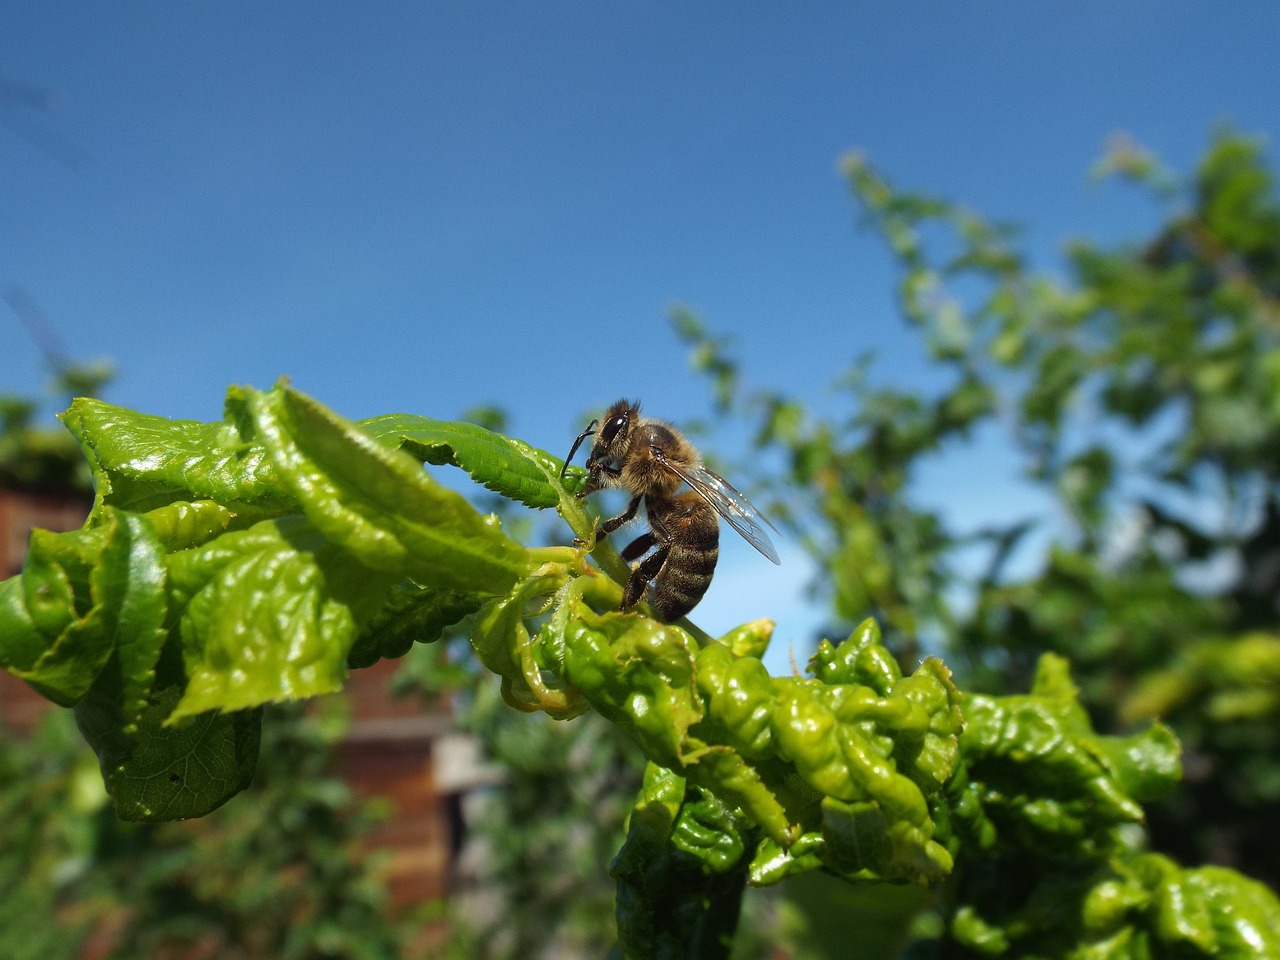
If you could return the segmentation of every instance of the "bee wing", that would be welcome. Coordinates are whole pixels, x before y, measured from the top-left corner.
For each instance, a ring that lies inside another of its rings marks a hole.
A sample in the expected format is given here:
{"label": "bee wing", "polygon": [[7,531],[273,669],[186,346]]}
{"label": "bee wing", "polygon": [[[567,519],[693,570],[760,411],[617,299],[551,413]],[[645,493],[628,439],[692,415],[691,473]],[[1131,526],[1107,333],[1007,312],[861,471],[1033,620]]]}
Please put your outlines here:
{"label": "bee wing", "polygon": [[677,475],[714,508],[744,539],[775,564],[780,564],[780,558],[764,526],[772,526],[768,519],[728,482],[713,471],[699,463],[691,465],[678,465],[664,457],[663,464]]}

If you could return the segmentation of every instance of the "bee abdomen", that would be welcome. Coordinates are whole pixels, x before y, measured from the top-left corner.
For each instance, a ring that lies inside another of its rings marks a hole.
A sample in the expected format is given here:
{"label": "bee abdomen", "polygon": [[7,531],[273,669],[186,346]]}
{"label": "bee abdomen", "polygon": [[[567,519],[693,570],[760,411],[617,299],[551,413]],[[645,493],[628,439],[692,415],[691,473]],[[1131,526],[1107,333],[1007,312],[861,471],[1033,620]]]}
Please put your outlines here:
{"label": "bee abdomen", "polygon": [[718,543],[713,539],[709,545],[690,546],[673,544],[661,571],[653,582],[650,603],[663,621],[670,622],[685,616],[704,596],[712,580],[718,557]]}

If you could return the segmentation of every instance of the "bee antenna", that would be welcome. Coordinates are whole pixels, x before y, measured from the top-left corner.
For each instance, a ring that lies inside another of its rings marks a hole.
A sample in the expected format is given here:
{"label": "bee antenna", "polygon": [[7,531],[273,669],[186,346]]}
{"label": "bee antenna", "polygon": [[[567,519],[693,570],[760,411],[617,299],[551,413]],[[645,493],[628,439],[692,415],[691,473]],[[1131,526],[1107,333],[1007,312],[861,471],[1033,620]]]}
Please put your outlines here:
{"label": "bee antenna", "polygon": [[598,423],[598,419],[593,419],[588,426],[575,440],[568,455],[563,463],[559,478],[564,479],[567,468],[585,438],[594,434]]}

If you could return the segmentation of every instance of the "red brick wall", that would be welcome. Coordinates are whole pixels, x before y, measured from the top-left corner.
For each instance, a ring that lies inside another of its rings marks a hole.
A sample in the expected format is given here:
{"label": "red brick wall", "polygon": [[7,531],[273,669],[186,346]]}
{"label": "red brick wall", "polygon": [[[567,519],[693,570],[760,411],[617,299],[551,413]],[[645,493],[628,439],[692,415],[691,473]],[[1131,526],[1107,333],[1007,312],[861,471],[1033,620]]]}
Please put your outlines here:
{"label": "red brick wall", "polygon": [[89,499],[77,496],[39,494],[0,488],[0,581],[20,572],[31,530],[37,528],[59,531],[78,529],[83,523],[92,504]]}
{"label": "red brick wall", "polygon": [[433,741],[452,728],[451,710],[447,699],[425,709],[415,697],[392,698],[386,688],[398,665],[386,660],[350,674],[344,694],[351,700],[352,724],[337,752],[340,775],[361,798],[384,797],[391,806],[391,816],[371,836],[371,846],[388,854],[388,880],[394,905],[411,907],[447,893],[454,841],[447,798],[436,788]]}

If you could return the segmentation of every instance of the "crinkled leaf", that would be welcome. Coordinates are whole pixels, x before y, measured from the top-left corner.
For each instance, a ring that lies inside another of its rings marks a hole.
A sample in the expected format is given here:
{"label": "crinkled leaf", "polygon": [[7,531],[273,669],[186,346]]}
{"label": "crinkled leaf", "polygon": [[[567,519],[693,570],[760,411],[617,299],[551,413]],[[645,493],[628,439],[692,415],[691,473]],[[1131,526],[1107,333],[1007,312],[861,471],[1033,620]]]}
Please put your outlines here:
{"label": "crinkled leaf", "polygon": [[[689,731],[703,717],[703,700],[695,684],[695,674],[702,674],[701,658],[720,651],[731,659],[728,649],[715,645],[695,654],[690,637],[684,631],[636,616],[586,614],[566,631],[566,675],[597,710],[624,729],[640,745],[650,759],[681,773],[687,778],[743,812],[770,835],[784,842],[793,834],[785,809],[758,772],[729,745],[709,744]],[[726,723],[712,724],[715,730],[727,730]]]}
{"label": "crinkled leaf", "polygon": [[770,677],[755,658],[738,658],[725,646],[711,643],[693,656],[685,632],[633,616],[586,614],[567,631],[563,669],[596,709],[628,731],[651,759],[680,773],[739,817],[759,827],[775,846],[772,866],[757,864],[754,875],[766,883],[785,874],[822,865],[847,875],[927,882],[945,876],[951,869],[951,854],[934,839],[931,805],[942,804],[942,789],[954,764],[959,725],[958,696],[944,668],[934,660],[911,677],[899,679],[883,697],[865,685]]}
{"label": "crinkled leaf", "polygon": [[730,746],[747,759],[764,759],[774,754],[771,724],[773,710],[772,679],[763,663],[755,657],[736,657],[727,646],[715,642],[702,649],[697,658],[697,688],[707,707],[707,715],[699,729],[700,737]]}
{"label": "crinkled leaf", "polygon": [[892,687],[890,696],[911,702],[917,709],[903,712],[903,721],[888,727],[885,732],[894,740],[893,755],[898,770],[916,783],[927,796],[939,795],[954,773],[959,757],[959,734],[964,724],[961,706],[961,695],[952,682],[950,671],[937,658],[927,658],[913,674],[903,678]]}
{"label": "crinkled leaf", "polygon": [[767,618],[762,618],[736,627],[718,639],[719,644],[728,648],[736,657],[753,657],[759,659],[763,658],[771,641],[775,627],[775,622]]}
{"label": "crinkled leaf", "polygon": [[200,545],[231,528],[237,515],[225,506],[214,501],[204,500],[195,502],[176,501],[164,507],[150,511],[145,515],[152,526],[161,545],[167,553]]}
{"label": "crinkled leaf", "polygon": [[565,631],[565,667],[567,678],[584,694],[594,708],[635,740],[650,759],[669,768],[680,770],[686,763],[689,727],[702,717],[702,703],[694,688],[694,643],[681,629],[634,615],[611,614],[597,615],[585,613]]}
{"label": "crinkled leaf", "polygon": [[954,808],[963,828],[975,837],[981,834],[985,846],[1015,844],[1043,855],[1076,856],[1084,851],[1103,852],[1114,842],[1113,829],[1120,824],[1141,822],[1143,811],[1130,789],[1146,800],[1168,791],[1177,780],[1176,743],[1162,729],[1128,740],[1097,736],[1079,703],[1064,660],[1051,654],[1042,657],[1032,694],[997,698],[974,696],[965,704],[966,727],[959,740],[970,778]]}
{"label": "crinkled leaf", "polygon": [[827,796],[822,802],[822,831],[825,842],[821,857],[824,866],[843,876],[855,878],[907,880],[918,883],[931,883],[946,877],[953,870],[952,856],[942,845],[933,841],[933,821],[899,817],[885,803],[877,801],[847,802]]}
{"label": "crinkled leaf", "polygon": [[67,707],[81,701],[109,661],[121,675],[120,722],[126,725],[136,722],[165,633],[165,572],[154,528],[144,518],[107,509],[98,528],[62,533],[34,531],[23,575],[5,588],[0,661],[55,702]]}
{"label": "crinkled leaf", "polygon": [[1271,889],[1232,870],[1212,866],[1195,869],[1176,869],[1170,863],[1162,875],[1154,897],[1154,926],[1157,937],[1172,949],[1198,949],[1203,956],[1233,960],[1280,956],[1280,900]]}
{"label": "crinkled leaf", "polygon": [[1155,723],[1145,730],[1128,737],[1097,737],[1090,744],[1096,755],[1103,760],[1122,791],[1139,803],[1148,803],[1168,795],[1181,779],[1181,745],[1172,730],[1163,724]]}
{"label": "crinkled leaf", "polygon": [[868,618],[861,623],[848,638],[835,648],[829,641],[822,641],[809,663],[809,672],[827,684],[864,684],[882,695],[888,693],[901,678],[901,671],[893,657],[882,644],[879,626],[875,620]]}
{"label": "crinkled leaf", "polygon": [[509,596],[487,601],[476,617],[471,636],[472,646],[481,662],[487,669],[507,681],[513,681],[524,687],[530,701],[532,697],[525,684],[522,652],[531,640],[523,616],[526,603],[539,589],[536,584],[524,583]]}
{"label": "crinkled leaf", "polygon": [[1005,874],[979,866],[972,893],[980,891],[987,895],[962,905],[949,922],[952,940],[978,955],[1019,960],[1026,958],[1116,958],[1177,957],[1237,960],[1280,956],[1280,901],[1269,887],[1219,866],[1185,870],[1161,855],[1144,854],[1099,861],[1082,860],[1059,864],[1025,887],[1011,887]]}
{"label": "crinkled leaf", "polygon": [[[474,621],[471,638],[473,648],[484,665],[502,678],[501,692],[505,702],[522,711],[542,710],[557,718],[566,719],[584,712],[589,706],[574,689],[556,680],[553,674],[545,673],[524,619],[528,606],[541,606],[547,598],[565,585],[565,575],[560,572],[529,578],[507,597],[491,601],[479,611]],[[547,627],[539,633],[539,646],[543,645]],[[563,622],[556,618],[560,633],[562,638]]]}
{"label": "crinkled leaf", "polygon": [[96,678],[89,695],[96,698],[107,685],[114,691],[119,728],[130,736],[137,730],[154,682],[155,669],[168,634],[165,622],[167,607],[164,588],[166,574],[159,544],[149,518],[114,514],[121,517],[119,528],[127,529],[128,536],[111,536],[94,575],[95,581],[100,575],[113,581],[111,593],[119,597],[112,623],[112,656],[105,670]]}
{"label": "crinkled leaf", "polygon": [[[33,671],[37,665],[60,641],[69,644],[74,641],[62,638],[83,633],[82,620],[94,609],[88,574],[92,560],[102,552],[105,534],[98,531],[77,531],[63,535],[36,529],[32,534],[21,574],[10,578],[0,585],[0,664],[19,675]],[[109,653],[109,648],[100,656],[99,665]]]}
{"label": "crinkled leaf", "polygon": [[305,519],[296,516],[257,524],[248,530],[231,532],[202,547],[173,555],[169,562],[175,600],[181,611],[179,628],[188,687],[170,719],[175,720],[212,710],[235,711],[275,701],[308,697],[340,690],[345,677],[347,656],[360,627],[380,605],[393,580],[389,574],[372,571],[319,534]]}
{"label": "crinkled leaf", "polygon": [[825,848],[825,840],[820,832],[810,832],[803,835],[790,845],[782,845],[768,837],[760,843],[749,869],[749,882],[755,886],[767,886],[775,884],[787,878],[823,868],[822,854]]}
{"label": "crinkled leaf", "polygon": [[241,502],[279,511],[290,508],[285,493],[263,446],[252,438],[252,429],[243,416],[243,393],[234,389],[228,394],[225,420],[211,423],[164,418],[140,413],[89,398],[77,398],[62,415],[63,422],[79,442],[92,468],[97,496],[95,509],[105,505],[142,512],[179,500],[213,500],[226,504]]}
{"label": "crinkled leaf", "polygon": [[[689,782],[700,787],[746,819],[754,823],[770,837],[780,843],[789,843],[799,831],[790,822],[787,810],[765,781],[759,770],[730,748],[721,746],[704,746],[684,768]],[[732,835],[723,841],[730,847],[741,850],[741,840],[735,827]],[[701,746],[700,741],[690,738],[690,746]]]}
{"label": "crinkled leaf", "polygon": [[951,855],[933,839],[934,825],[927,797],[918,783],[898,770],[889,731],[899,726],[928,727],[928,714],[902,695],[879,698],[869,687],[831,686],[784,678],[775,682],[774,738],[780,755],[791,762],[806,783],[824,795],[821,830],[828,843],[821,855],[827,867],[853,875],[925,882],[943,878],[952,869]]}
{"label": "crinkled leaf", "polygon": [[677,849],[694,857],[702,863],[706,872],[723,874],[740,866],[754,833],[751,822],[742,818],[735,808],[707,789],[688,783],[685,796],[671,834],[671,843]]}

